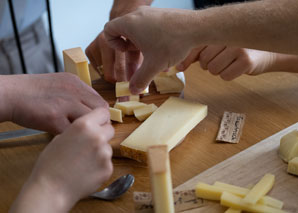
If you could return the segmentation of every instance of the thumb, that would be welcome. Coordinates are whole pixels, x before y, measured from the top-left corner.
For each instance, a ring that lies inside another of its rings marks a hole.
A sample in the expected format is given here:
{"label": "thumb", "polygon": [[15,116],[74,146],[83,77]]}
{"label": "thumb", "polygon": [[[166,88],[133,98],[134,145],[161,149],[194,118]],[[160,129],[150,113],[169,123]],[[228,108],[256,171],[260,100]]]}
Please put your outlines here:
{"label": "thumb", "polygon": [[143,62],[141,66],[138,71],[134,73],[130,81],[130,90],[132,94],[140,94],[150,83],[153,79],[156,74],[167,68],[166,66],[161,63],[159,63],[156,61],[149,60],[147,59],[149,58],[145,57]]}

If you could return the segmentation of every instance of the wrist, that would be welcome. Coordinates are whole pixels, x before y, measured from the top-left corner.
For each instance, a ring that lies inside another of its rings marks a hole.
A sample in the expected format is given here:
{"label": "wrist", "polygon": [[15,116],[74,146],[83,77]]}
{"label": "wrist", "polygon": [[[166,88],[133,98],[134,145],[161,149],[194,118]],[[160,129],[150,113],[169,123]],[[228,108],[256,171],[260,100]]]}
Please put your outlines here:
{"label": "wrist", "polygon": [[279,53],[274,53],[275,55],[275,60],[273,65],[270,71],[275,72],[273,71],[278,71],[291,72],[298,73],[298,56],[296,55],[283,54]]}

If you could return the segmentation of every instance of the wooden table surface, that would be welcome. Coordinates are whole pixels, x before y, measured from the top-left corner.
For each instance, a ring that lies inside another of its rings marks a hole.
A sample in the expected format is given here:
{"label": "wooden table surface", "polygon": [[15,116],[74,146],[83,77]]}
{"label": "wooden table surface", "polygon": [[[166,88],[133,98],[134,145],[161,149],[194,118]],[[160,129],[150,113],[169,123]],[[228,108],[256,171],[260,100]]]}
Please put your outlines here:
{"label": "wooden table surface", "polygon": [[[258,76],[244,76],[229,82],[224,81],[200,69],[199,64],[194,64],[186,73],[187,85],[185,91],[185,98],[195,100],[208,105],[208,115],[185,139],[183,143],[170,152],[173,185],[175,187],[185,182],[194,176],[248,147],[298,121],[298,75],[286,73],[271,73]],[[5,142],[0,142],[0,212],[7,212],[10,206],[30,172],[38,156],[51,138],[46,135]],[[113,159],[114,167],[114,172],[109,182],[122,175],[129,173],[134,175],[136,179],[133,187],[121,198],[112,202],[86,199],[81,201],[73,208],[72,212],[133,212],[134,206],[132,200],[132,191],[150,191],[148,172],[146,166],[127,159]],[[224,144],[215,142],[216,137],[223,111],[245,113],[247,117],[242,136],[239,144]],[[5,131],[20,128],[12,123],[1,123],[0,131]]]}

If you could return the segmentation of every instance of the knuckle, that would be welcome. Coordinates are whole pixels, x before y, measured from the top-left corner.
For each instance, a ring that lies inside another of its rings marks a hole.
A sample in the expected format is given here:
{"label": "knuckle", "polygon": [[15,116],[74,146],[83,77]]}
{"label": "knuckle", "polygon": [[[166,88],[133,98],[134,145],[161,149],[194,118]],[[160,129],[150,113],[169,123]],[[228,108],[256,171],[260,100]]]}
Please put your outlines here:
{"label": "knuckle", "polygon": [[[94,125],[87,119],[77,119],[73,124],[75,128],[76,128],[78,132],[84,132],[89,133],[90,131]],[[92,136],[92,134],[89,135]]]}

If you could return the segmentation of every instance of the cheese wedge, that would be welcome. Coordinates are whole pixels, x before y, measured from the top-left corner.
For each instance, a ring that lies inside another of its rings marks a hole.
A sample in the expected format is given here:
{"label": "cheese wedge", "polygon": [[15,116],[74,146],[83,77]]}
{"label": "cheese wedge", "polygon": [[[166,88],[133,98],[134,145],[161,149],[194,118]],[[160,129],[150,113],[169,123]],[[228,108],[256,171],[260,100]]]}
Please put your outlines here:
{"label": "cheese wedge", "polygon": [[298,176],[298,157],[297,157],[293,158],[293,159],[289,161],[288,166],[287,172],[291,174],[296,175]]}
{"label": "cheese wedge", "polygon": [[270,191],[273,186],[275,178],[275,176],[271,174],[265,174],[265,175],[248,193],[243,199],[243,201],[249,204],[255,204],[265,195]]}
{"label": "cheese wedge", "polygon": [[146,106],[146,104],[140,102],[134,101],[127,101],[125,102],[119,102],[115,103],[114,108],[119,109],[121,110],[124,115],[132,115],[135,113],[133,112],[136,108],[137,109],[141,107]]}
{"label": "cheese wedge", "polygon": [[110,120],[115,121],[122,123],[123,123],[122,116],[122,111],[118,109],[110,107],[109,109],[110,113]]}
{"label": "cheese wedge", "polygon": [[88,61],[83,51],[80,47],[78,47],[76,48],[68,49],[63,51],[64,67],[65,72],[69,72],[76,75],[83,81],[90,86],[92,86],[91,81],[88,64]]}
{"label": "cheese wedge", "polygon": [[258,212],[263,213],[261,212],[268,213],[286,213],[283,210],[270,207],[265,205],[259,204],[249,204],[247,203],[241,198],[228,192],[223,192],[220,201],[221,205],[235,209],[239,209],[244,211],[253,212]]}
{"label": "cheese wedge", "polygon": [[[129,89],[129,82],[116,82],[115,91],[116,89],[116,97],[131,96],[132,96],[132,95]],[[145,90],[140,93],[141,94],[149,93],[149,88],[148,86]]]}
{"label": "cheese wedge", "polygon": [[[219,188],[223,191],[225,191],[241,197],[243,197],[247,195],[250,190],[250,189],[237,186],[216,181],[213,186],[215,186]],[[260,204],[262,204],[270,206],[275,208],[282,209],[284,202],[269,196],[264,196],[257,202]],[[254,186],[250,187],[253,188],[253,187]]]}
{"label": "cheese wedge", "polygon": [[172,184],[170,166],[169,158],[168,149],[166,145],[160,145],[158,146],[153,146],[148,148],[148,162],[150,173],[151,185],[152,197],[153,195],[154,211],[156,213],[175,213],[174,206],[173,193],[172,188]]}
{"label": "cheese wedge", "polygon": [[298,157],[298,130],[295,130],[291,132],[282,137],[280,141],[279,155],[286,163],[295,157]]}
{"label": "cheese wedge", "polygon": [[180,72],[173,75],[167,76],[169,75],[158,75],[154,78],[154,82],[156,87],[156,90],[162,94],[171,93],[181,93],[185,86],[185,80],[184,73],[182,72]]}
{"label": "cheese wedge", "polygon": [[120,149],[122,156],[130,158],[142,162],[147,162],[146,157],[146,152],[149,147],[153,145],[159,145],[164,144],[168,145],[169,150],[173,149],[197,124],[206,117],[207,113],[207,106],[198,103],[185,100],[174,97],[171,97],[167,100],[145,121],[130,135],[120,144]]}
{"label": "cheese wedge", "polygon": [[158,107],[154,104],[151,104],[144,106],[134,110],[134,114],[136,118],[140,121],[143,121],[147,119]]}

